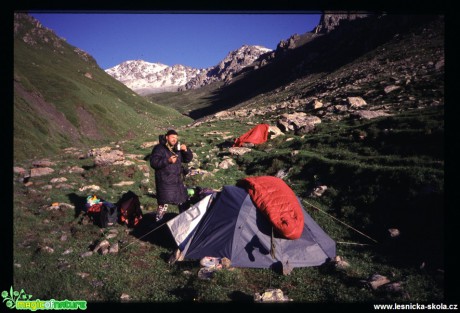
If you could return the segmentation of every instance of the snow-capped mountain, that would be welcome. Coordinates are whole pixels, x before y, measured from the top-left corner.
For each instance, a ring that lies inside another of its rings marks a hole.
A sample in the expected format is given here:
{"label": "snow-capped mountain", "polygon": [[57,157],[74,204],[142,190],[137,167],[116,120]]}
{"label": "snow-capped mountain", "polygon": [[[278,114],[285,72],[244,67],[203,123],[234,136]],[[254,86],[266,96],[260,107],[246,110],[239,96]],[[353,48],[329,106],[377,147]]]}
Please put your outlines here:
{"label": "snow-capped mountain", "polygon": [[141,60],[129,60],[106,70],[107,73],[141,95],[158,92],[171,91],[177,91],[178,86],[183,86],[192,78],[198,74],[201,70],[181,65],[170,66],[159,63],[152,63]]}
{"label": "snow-capped mountain", "polygon": [[199,88],[216,81],[229,81],[238,72],[255,61],[262,55],[273,50],[260,46],[252,46],[244,45],[238,49],[231,52],[217,65],[206,69],[198,69],[181,65],[170,66],[159,63],[152,63],[141,60],[135,60],[127,61],[106,70],[107,73],[141,95],[169,91],[174,91]]}

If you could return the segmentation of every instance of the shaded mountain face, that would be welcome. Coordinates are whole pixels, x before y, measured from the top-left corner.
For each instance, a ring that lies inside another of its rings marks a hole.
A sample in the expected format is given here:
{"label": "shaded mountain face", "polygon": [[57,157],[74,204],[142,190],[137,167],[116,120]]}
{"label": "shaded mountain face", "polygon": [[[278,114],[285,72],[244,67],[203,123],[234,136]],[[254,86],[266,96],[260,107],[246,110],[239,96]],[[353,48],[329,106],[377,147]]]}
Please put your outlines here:
{"label": "shaded mountain face", "polygon": [[231,51],[218,65],[205,69],[197,69],[182,65],[167,66],[163,64],[146,62],[142,60],[128,61],[106,70],[107,73],[141,95],[163,92],[173,92],[181,90],[196,89],[215,82],[224,81],[230,81],[234,75],[257,59],[262,55],[271,51],[271,50],[261,46],[252,46],[245,45],[234,51]]}
{"label": "shaded mountain face", "polygon": [[103,71],[92,56],[78,48],[70,45],[48,28],[44,27],[32,17],[23,13],[14,13],[14,159],[49,153],[71,145],[83,145],[91,141],[116,140],[150,133],[174,123],[185,123],[190,120],[174,110],[151,103],[135,93]]}
{"label": "shaded mountain face", "polygon": [[[367,17],[350,20],[344,19],[331,31],[317,34],[310,32],[299,35],[294,35],[287,41],[280,44],[276,50],[257,59],[226,84],[212,84],[208,86],[208,92],[192,93],[188,91],[182,94],[181,103],[187,103],[187,111],[181,111],[196,120],[231,108],[272,106],[279,109],[283,102],[291,103],[297,100],[301,103],[310,103],[314,97],[330,105],[341,105],[348,96],[361,96],[372,106],[388,105],[397,110],[406,110],[410,108],[444,103],[444,20],[442,16],[426,15],[372,15]],[[169,98],[172,94],[149,98],[158,103],[170,103]],[[394,92],[387,92],[393,88]]]}
{"label": "shaded mountain face", "polygon": [[368,13],[341,13],[325,12],[322,15],[318,24],[313,31],[316,34],[320,34],[329,33],[341,24],[341,23],[354,20],[368,17],[372,15]]}

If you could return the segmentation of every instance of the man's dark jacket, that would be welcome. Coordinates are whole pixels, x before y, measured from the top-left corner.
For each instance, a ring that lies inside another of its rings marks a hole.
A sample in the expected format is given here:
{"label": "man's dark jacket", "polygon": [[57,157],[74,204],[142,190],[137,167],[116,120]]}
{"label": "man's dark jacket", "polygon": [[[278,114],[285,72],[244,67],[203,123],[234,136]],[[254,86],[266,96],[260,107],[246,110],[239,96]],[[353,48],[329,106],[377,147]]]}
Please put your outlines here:
{"label": "man's dark jacket", "polygon": [[153,149],[150,158],[150,166],[155,169],[155,173],[156,195],[158,204],[181,204],[187,200],[187,191],[182,179],[182,163],[187,163],[191,161],[193,157],[192,151],[187,146],[187,151],[183,151],[177,152],[178,159],[177,159],[176,163],[168,163],[168,159],[174,154],[163,144],[158,144]]}

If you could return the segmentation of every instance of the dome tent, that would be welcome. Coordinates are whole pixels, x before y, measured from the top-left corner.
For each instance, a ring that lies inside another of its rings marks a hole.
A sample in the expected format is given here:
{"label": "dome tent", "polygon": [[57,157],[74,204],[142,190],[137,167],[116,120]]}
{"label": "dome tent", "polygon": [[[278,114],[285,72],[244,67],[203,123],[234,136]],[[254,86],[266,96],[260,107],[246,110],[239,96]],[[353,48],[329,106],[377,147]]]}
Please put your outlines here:
{"label": "dome tent", "polygon": [[[200,259],[207,256],[220,257],[225,257],[231,260],[233,266],[237,267],[260,268],[271,268],[275,266],[303,267],[318,266],[335,257],[336,251],[336,244],[311,217],[303,208],[298,198],[296,205],[300,205],[303,219],[302,233],[298,239],[288,239],[274,230],[273,225],[267,215],[257,208],[247,189],[237,186],[224,186],[221,191],[205,198],[166,223],[181,253],[180,259]],[[280,178],[278,184],[286,184]]]}
{"label": "dome tent", "polygon": [[242,147],[245,143],[260,144],[264,143],[268,140],[269,127],[271,127],[267,124],[259,124],[251,129],[247,132],[236,139],[233,146],[236,147]]}

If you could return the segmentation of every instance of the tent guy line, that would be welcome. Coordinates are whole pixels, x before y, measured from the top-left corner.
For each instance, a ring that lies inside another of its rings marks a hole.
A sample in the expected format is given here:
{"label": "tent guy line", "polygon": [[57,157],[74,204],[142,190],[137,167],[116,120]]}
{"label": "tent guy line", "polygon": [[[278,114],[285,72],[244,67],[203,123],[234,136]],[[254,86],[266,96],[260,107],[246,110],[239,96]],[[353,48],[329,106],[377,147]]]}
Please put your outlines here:
{"label": "tent guy line", "polygon": [[347,224],[341,221],[335,217],[322,210],[317,207],[314,206],[305,200],[303,200],[305,203],[309,205],[313,208],[327,215],[335,220],[352,229],[362,235],[376,243],[378,243],[376,240],[358,230]]}
{"label": "tent guy line", "polygon": [[163,223],[152,230],[141,236],[139,238],[135,238],[136,240],[128,244],[120,249],[120,251],[126,248],[131,245],[131,244],[136,243],[139,241],[141,241],[141,239],[155,231],[166,224],[168,222],[165,222]]}

